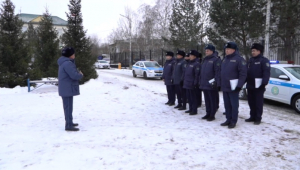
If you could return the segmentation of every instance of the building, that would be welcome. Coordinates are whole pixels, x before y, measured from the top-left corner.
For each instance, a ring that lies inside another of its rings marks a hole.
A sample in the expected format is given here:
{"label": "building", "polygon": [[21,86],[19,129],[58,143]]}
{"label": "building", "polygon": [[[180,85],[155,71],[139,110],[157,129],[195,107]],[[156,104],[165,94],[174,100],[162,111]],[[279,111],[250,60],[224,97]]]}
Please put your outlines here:
{"label": "building", "polygon": [[[33,27],[36,28],[39,24],[42,18],[42,15],[29,14],[21,13],[22,14],[18,14],[19,19],[21,19],[24,23],[22,30],[24,33],[28,28],[29,23],[33,24]],[[58,32],[58,36],[61,36],[64,32],[63,28],[64,29],[68,28],[67,27],[68,22],[56,16],[52,16],[53,24],[53,25],[56,29]]]}

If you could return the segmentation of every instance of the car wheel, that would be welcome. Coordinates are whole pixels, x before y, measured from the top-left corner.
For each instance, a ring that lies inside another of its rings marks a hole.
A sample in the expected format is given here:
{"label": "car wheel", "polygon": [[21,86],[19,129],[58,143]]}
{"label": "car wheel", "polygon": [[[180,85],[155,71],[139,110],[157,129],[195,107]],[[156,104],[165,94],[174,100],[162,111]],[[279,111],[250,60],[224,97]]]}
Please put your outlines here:
{"label": "car wheel", "polygon": [[145,72],[144,71],[143,76],[146,80],[147,78],[147,73]]}
{"label": "car wheel", "polygon": [[134,70],[133,71],[133,77],[137,77],[137,76]]}
{"label": "car wheel", "polygon": [[294,97],[292,102],[292,106],[294,110],[298,113],[300,113],[300,95],[298,95]]}
{"label": "car wheel", "polygon": [[244,100],[248,99],[247,98],[247,93],[246,89],[242,89],[241,91],[240,89],[239,95],[239,99]]}

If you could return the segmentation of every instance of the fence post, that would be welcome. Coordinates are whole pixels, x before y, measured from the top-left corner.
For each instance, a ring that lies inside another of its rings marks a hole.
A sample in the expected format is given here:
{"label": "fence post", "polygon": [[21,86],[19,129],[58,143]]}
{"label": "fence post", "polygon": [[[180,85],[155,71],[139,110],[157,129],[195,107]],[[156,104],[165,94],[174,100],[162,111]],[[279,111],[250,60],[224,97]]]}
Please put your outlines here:
{"label": "fence post", "polygon": [[127,65],[126,66],[127,63],[127,59],[126,61],[127,55],[126,56],[127,53],[125,51],[125,56],[124,65],[125,69]]}
{"label": "fence post", "polygon": [[151,57],[152,51],[150,49],[150,62],[152,59],[152,55]]}
{"label": "fence post", "polygon": [[163,59],[164,52],[162,48],[162,54],[161,59],[162,63],[161,61],[163,67],[164,64]]}
{"label": "fence post", "polygon": [[140,58],[140,62],[141,60],[141,50],[139,56]]}

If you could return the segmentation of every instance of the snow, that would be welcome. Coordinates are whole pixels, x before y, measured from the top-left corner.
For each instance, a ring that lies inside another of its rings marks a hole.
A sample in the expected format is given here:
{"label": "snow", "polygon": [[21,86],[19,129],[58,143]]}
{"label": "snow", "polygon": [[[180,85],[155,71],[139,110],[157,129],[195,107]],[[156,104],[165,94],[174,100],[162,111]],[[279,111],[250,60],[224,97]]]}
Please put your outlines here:
{"label": "snow", "polygon": [[17,87],[13,89],[0,88],[0,170],[17,170],[21,169],[36,170],[70,169],[75,170],[87,169],[92,170],[148,170],[152,169],[159,170],[172,170],[203,169],[213,170],[220,169],[224,170],[229,169],[300,169],[300,117],[288,108],[282,109],[276,106],[266,105],[264,109],[263,121],[261,125],[256,126],[251,123],[247,123],[243,120],[248,118],[249,111],[247,101],[240,101],[240,117],[236,129],[229,129],[219,125],[225,121],[222,96],[220,100],[220,108],[216,116],[216,121],[208,122],[201,119],[205,112],[205,105],[198,110],[199,114],[195,116],[191,116],[165,105],[166,99],[166,90],[162,81],[155,79],[145,80],[141,78],[133,78],[130,70],[115,70],[98,70],[99,78],[88,82],[80,87],[81,95],[74,98],[74,122],[79,124],[80,132],[64,132],[64,117],[61,98],[57,94],[57,86],[51,85],[45,85],[28,94],[27,87]]}

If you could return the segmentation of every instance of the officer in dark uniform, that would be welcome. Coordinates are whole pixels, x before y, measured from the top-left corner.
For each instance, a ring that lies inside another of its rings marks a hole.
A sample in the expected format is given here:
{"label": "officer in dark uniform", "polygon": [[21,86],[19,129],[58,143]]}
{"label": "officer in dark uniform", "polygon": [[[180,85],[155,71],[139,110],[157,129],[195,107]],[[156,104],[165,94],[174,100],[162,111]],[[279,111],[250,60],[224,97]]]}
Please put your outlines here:
{"label": "officer in dark uniform", "polygon": [[175,87],[172,81],[172,77],[174,65],[174,53],[172,52],[167,52],[166,55],[166,61],[164,67],[162,78],[166,86],[167,90],[168,98],[168,102],[164,104],[171,106],[175,105]]}
{"label": "officer in dark uniform", "polygon": [[239,92],[242,88],[246,80],[247,74],[247,64],[245,60],[239,54],[237,44],[233,42],[228,42],[225,47],[226,49],[226,55],[221,65],[221,75],[220,73],[221,81],[221,89],[223,92],[223,97],[226,115],[226,119],[227,119],[223,124],[222,122],[221,126],[228,126],[228,128],[234,128],[236,125],[238,119],[239,97]]}
{"label": "officer in dark uniform", "polygon": [[[248,93],[248,102],[250,109],[250,118],[245,120],[247,122],[254,122],[255,125],[259,125],[261,122],[263,110],[263,96],[265,91],[265,87],[268,83],[270,78],[270,61],[266,58],[263,55],[264,50],[264,46],[260,44],[256,43],[254,43],[251,48],[252,52],[252,57],[248,62],[247,82],[247,86],[246,86]],[[255,79],[260,80],[262,80],[261,81],[260,85],[255,83]]]}
{"label": "officer in dark uniform", "polygon": [[[186,97],[183,97],[182,91],[183,87],[182,88],[183,83],[183,79],[184,75],[183,74],[186,66],[186,62],[184,59],[185,55],[186,55],[184,51],[179,51],[181,50],[177,51],[177,56],[175,61],[173,73],[173,77],[172,79],[175,86],[175,92],[177,96],[178,105],[175,108],[183,110],[187,109],[186,108]],[[185,100],[182,99],[185,98]]]}
{"label": "officer in dark uniform", "polygon": [[196,60],[196,59],[199,55],[199,54],[196,50],[192,50],[190,51],[189,60],[190,60],[186,66],[184,77],[183,89],[184,88],[186,89],[187,97],[189,105],[189,110],[185,112],[188,113],[191,115],[196,115],[197,113],[198,103],[198,99],[196,93],[196,89],[199,88],[198,83],[198,78],[200,70],[200,65]]}
{"label": "officer in dark uniform", "polygon": [[206,115],[201,119],[207,119],[207,121],[211,121],[215,120],[215,116],[218,106],[218,102],[217,98],[219,97],[218,92],[218,87],[220,87],[220,83],[219,79],[220,73],[220,60],[215,52],[215,48],[214,46],[209,44],[205,48],[206,57],[203,60],[201,66],[201,70],[199,76],[199,81],[200,89],[202,89],[203,90],[206,108]]}

